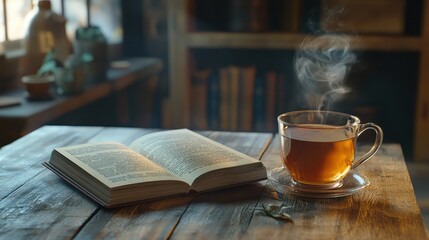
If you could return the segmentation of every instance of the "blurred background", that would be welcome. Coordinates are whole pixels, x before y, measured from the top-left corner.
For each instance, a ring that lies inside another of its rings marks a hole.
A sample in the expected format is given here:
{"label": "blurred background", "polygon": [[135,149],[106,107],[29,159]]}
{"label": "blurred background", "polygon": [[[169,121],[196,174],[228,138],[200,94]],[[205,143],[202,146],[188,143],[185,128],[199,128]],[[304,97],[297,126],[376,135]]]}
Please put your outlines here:
{"label": "blurred background", "polygon": [[[144,112],[144,121],[117,122],[113,120],[100,120],[100,110],[91,117],[92,110],[76,111],[47,123],[86,125],[116,125],[163,128],[186,127],[199,130],[256,131],[276,132],[276,116],[283,112],[315,107],[306,100],[313,93],[304,92],[297,78],[294,65],[294,59],[304,40],[330,34],[346,37],[350,43],[349,50],[356,58],[356,62],[347,66],[347,73],[342,83],[349,91],[339,98],[324,104],[324,108],[356,114],[364,122],[372,121],[380,125],[385,131],[385,141],[401,143],[407,160],[424,161],[429,159],[429,114],[428,105],[429,85],[425,65],[429,63],[429,47],[425,44],[429,37],[429,30],[425,20],[427,5],[424,0],[379,0],[368,2],[353,0],[181,0],[174,1],[158,0],[123,1],[118,0],[50,0],[50,10],[64,18],[66,35],[71,47],[70,54],[76,51],[76,31],[96,27],[103,34],[107,46],[106,51],[109,62],[126,59],[152,57],[161,60],[163,64],[157,80],[142,90],[146,97],[134,99],[145,102],[138,111]],[[23,86],[21,82],[20,62],[34,46],[25,43],[29,31],[29,15],[36,14],[39,2],[49,2],[34,0],[1,0],[0,5],[1,14],[0,23],[0,96]],[[91,108],[108,109],[108,100],[102,98]],[[50,43],[58,45],[59,39],[54,36]]]}
{"label": "blurred background", "polygon": [[[23,119],[28,128],[15,137],[0,132],[1,146],[44,124],[92,125],[159,128],[178,128],[185,127],[197,130],[246,131],[276,132],[276,116],[283,112],[318,107],[318,102],[322,108],[355,114],[364,122],[376,122],[385,131],[385,142],[401,143],[410,170],[423,213],[428,213],[428,193],[424,190],[429,174],[429,73],[429,2],[424,0],[194,0],[0,0],[0,122],[5,130],[23,127],[15,119]],[[319,38],[327,35],[347,40],[347,45],[331,49],[328,66],[335,65],[342,56],[353,56],[353,61],[343,65],[344,75],[334,87],[341,87],[341,91],[331,88],[333,84],[318,83],[316,91],[307,91],[296,71],[295,64],[296,56],[306,48],[302,46],[303,41],[314,43],[309,48],[320,54],[323,62],[330,47],[325,43],[313,45]],[[102,94],[103,85],[108,79],[122,79],[119,88],[132,77],[134,61],[154,58],[160,67],[153,73],[156,77],[129,85],[121,91]],[[26,95],[21,77],[30,74],[53,74],[58,91],[44,99],[31,99]],[[63,87],[64,79],[73,83],[82,78],[77,90]],[[320,99],[326,92],[333,91],[342,94]],[[116,77],[108,71],[126,72],[122,77]],[[370,140],[372,135],[362,135],[361,141]],[[70,78],[63,74],[67,69],[73,71]],[[16,101],[13,105],[10,96]]]}

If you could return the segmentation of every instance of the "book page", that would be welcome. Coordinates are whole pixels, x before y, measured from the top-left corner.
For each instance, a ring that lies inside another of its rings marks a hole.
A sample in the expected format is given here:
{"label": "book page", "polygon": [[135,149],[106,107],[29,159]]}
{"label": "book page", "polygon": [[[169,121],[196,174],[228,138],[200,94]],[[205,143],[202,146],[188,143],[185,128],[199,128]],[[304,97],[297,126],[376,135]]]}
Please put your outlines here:
{"label": "book page", "polygon": [[190,185],[199,176],[205,173],[216,169],[232,167],[253,163],[259,163],[259,161],[196,133],[186,129],[180,129],[154,133],[146,135],[134,141],[129,147],[165,168],[169,170],[184,180]]}
{"label": "book page", "polygon": [[[134,151],[121,144],[111,142],[113,143],[105,143],[85,144],[54,149],[59,153],[98,179],[110,188],[136,183],[164,180],[179,180],[177,177]],[[62,158],[55,158],[50,160],[55,166],[59,167],[67,161],[61,164],[54,164]]]}

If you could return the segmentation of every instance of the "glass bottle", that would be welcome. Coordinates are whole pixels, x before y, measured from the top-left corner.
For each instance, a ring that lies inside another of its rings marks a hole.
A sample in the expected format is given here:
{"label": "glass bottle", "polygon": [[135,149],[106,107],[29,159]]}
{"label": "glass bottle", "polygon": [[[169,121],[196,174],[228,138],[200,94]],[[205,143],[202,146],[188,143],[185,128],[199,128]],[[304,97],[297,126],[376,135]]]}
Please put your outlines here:
{"label": "glass bottle", "polygon": [[56,59],[63,63],[72,52],[71,44],[66,34],[66,19],[62,16],[52,11],[51,6],[51,0],[39,0],[36,7],[27,14],[24,21],[24,47],[26,52],[20,64],[20,71],[22,75],[36,74],[43,62],[44,57],[49,51],[54,50]]}

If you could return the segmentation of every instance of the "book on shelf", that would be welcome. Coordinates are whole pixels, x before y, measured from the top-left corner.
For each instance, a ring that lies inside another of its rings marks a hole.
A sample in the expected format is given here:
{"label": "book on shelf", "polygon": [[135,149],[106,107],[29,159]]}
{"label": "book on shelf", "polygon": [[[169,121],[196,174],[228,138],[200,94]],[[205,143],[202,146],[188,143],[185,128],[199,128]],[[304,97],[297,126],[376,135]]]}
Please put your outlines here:
{"label": "book on shelf", "polygon": [[208,68],[207,69],[199,70],[194,71],[192,75],[191,94],[191,124],[192,128],[202,130],[208,128],[207,107],[208,81],[210,76],[212,72],[212,69]]}
{"label": "book on shelf", "polygon": [[262,32],[268,30],[268,1],[264,0],[229,0],[227,8],[228,14],[227,29],[233,32]]}
{"label": "book on shelf", "polygon": [[290,32],[294,33],[299,32],[300,24],[300,16],[301,12],[300,3],[303,0],[270,0],[269,9],[269,28],[273,31]]}
{"label": "book on shelf", "polygon": [[228,14],[225,10],[227,7],[227,1],[212,1],[188,0],[187,8],[189,16],[188,27],[190,31],[225,31],[225,25],[227,24]]}
{"label": "book on shelf", "polygon": [[321,10],[322,12],[321,6],[323,1],[317,0],[300,0],[300,4],[299,9],[300,7],[299,21],[300,23],[299,30],[302,34],[303,33],[313,34],[318,33],[321,31],[320,23],[321,15]]}
{"label": "book on shelf", "polygon": [[239,115],[240,94],[242,91],[242,89],[240,89],[240,73],[242,69],[240,67],[234,66],[229,66],[228,69],[228,74],[229,80],[228,78],[230,88],[229,95],[229,112],[228,114],[229,118],[228,122],[229,128],[229,130],[238,130],[239,122]]}
{"label": "book on shelf", "polygon": [[116,207],[169,196],[184,195],[191,191],[202,192],[231,187],[247,183],[266,179],[266,169],[260,161],[187,129],[178,129],[147,134],[135,140],[128,146],[114,142],[92,143],[56,148],[52,152],[50,160],[42,163],[48,168],[104,207]]}
{"label": "book on shelf", "polygon": [[219,82],[219,75],[217,71],[213,71],[211,75],[209,77],[208,84],[207,105],[207,111],[208,125],[210,129],[219,129],[220,127],[220,122],[219,117],[220,119],[219,108],[220,103]]}
{"label": "book on shelf", "polygon": [[229,114],[231,105],[230,104],[230,93],[231,89],[230,84],[228,73],[228,68],[220,68],[219,71],[219,120],[220,126],[219,126],[221,130],[229,130]]}
{"label": "book on shelf", "polygon": [[320,21],[322,30],[332,32],[346,32],[356,34],[403,34],[405,30],[405,18],[407,1],[403,0],[397,0],[394,2],[387,0],[368,1],[352,0],[329,0],[327,1],[322,1]]}
{"label": "book on shelf", "polygon": [[287,87],[285,74],[281,73],[277,73],[277,95],[276,99],[277,103],[276,110],[277,111],[276,114],[279,114],[285,111],[286,111],[287,108],[286,103],[287,103],[286,98],[287,94],[286,87]]}
{"label": "book on shelf", "polygon": [[265,96],[266,89],[265,78],[260,74],[259,73],[256,77],[255,81],[254,100],[253,125],[253,129],[257,131],[264,131],[265,129],[265,104],[266,101]]}
{"label": "book on shelf", "polygon": [[252,131],[252,126],[253,101],[254,81],[256,72],[256,68],[254,66],[242,67],[232,65],[227,67],[219,69],[220,75],[220,129],[225,130],[230,130],[237,131],[235,130]]}
{"label": "book on shelf", "polygon": [[276,124],[276,115],[277,87],[277,74],[274,72],[270,71],[266,73],[265,86],[266,84],[265,91],[265,118],[266,128],[265,126],[266,131],[270,131],[271,132],[275,130]]}
{"label": "book on shelf", "polygon": [[270,70],[264,74],[258,74],[255,66],[240,67],[232,65],[219,69],[215,87],[210,87],[208,101],[208,113],[212,112],[217,114],[211,114],[207,117],[209,122],[218,120],[218,128],[214,128],[212,124],[208,125],[213,129],[237,131],[275,131],[276,125],[276,119],[279,109],[284,107],[284,93],[280,91],[284,88],[284,79],[282,75]]}
{"label": "book on shelf", "polygon": [[239,115],[239,130],[244,131],[251,131],[253,128],[253,103],[254,89],[256,74],[256,67],[252,65],[252,66],[241,68],[240,73],[240,89],[241,91],[239,95],[240,100]]}
{"label": "book on shelf", "polygon": [[301,0],[286,0],[286,7],[283,22],[283,26],[285,31],[293,32],[294,33],[299,32],[300,28],[300,22],[301,6],[300,4]]}

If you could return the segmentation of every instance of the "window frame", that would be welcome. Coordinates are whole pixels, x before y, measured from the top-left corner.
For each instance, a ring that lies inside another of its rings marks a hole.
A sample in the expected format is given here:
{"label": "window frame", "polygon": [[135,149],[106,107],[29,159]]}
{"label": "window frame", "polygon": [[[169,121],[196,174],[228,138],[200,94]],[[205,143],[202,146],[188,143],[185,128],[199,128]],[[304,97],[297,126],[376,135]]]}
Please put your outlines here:
{"label": "window frame", "polygon": [[[5,59],[22,57],[25,53],[24,44],[24,39],[21,39],[9,40],[8,28],[7,7],[7,1],[17,1],[15,0],[0,0],[1,1],[3,2],[3,14],[4,34],[4,41],[0,41],[0,57],[4,57],[7,58]],[[60,0],[61,12],[60,14],[63,16],[65,11],[64,4],[65,0]],[[35,6],[35,1],[33,0],[32,6],[32,10]],[[91,0],[86,0],[88,5],[89,1]]]}
{"label": "window frame", "polygon": [[[0,57],[11,58],[17,58],[22,57],[25,53],[24,43],[24,39],[9,40],[8,32],[7,15],[7,4],[6,6],[7,1],[18,1],[16,0],[1,0],[3,3],[3,7],[4,13],[2,17],[4,18],[4,25],[5,29],[4,36],[5,41],[0,41]],[[85,0],[86,13],[85,15],[87,23],[90,21],[91,15],[91,0]],[[60,15],[65,16],[66,14],[66,5],[65,0],[53,0],[56,1],[60,1],[60,8],[61,10]],[[123,34],[120,41],[121,42],[115,42],[109,43],[109,40],[108,45],[113,47],[120,46],[123,40]],[[33,0],[32,9],[37,5],[35,0]]]}

